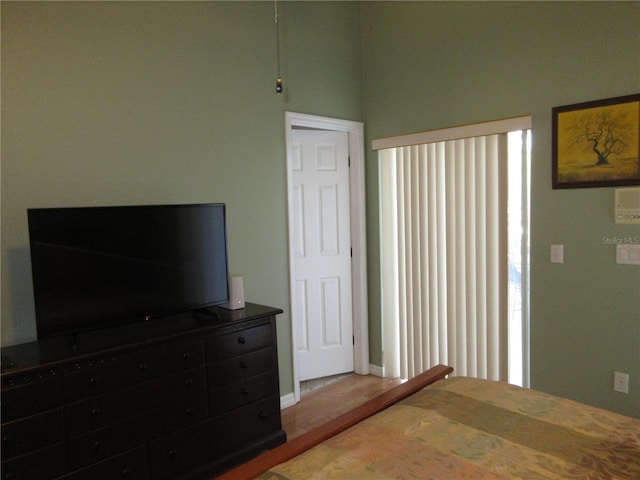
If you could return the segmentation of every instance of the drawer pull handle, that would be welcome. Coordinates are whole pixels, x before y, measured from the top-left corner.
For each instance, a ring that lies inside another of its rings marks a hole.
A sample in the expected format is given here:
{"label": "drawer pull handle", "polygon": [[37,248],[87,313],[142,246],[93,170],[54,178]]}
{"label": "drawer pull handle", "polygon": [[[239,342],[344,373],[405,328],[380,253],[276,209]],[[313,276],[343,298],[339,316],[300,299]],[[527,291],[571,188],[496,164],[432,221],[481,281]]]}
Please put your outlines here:
{"label": "drawer pull handle", "polygon": [[92,377],[89,379],[89,383],[92,384],[96,384],[98,383],[98,379],[96,377]]}
{"label": "drawer pull handle", "polygon": [[96,407],[91,410],[92,417],[93,416],[97,416],[101,413],[101,409],[98,407]]}
{"label": "drawer pull handle", "polygon": [[239,363],[239,367],[242,369],[244,369],[248,368],[248,364],[247,366],[246,362],[242,361]]}
{"label": "drawer pull handle", "polygon": [[175,457],[177,454],[178,453],[176,449],[169,449],[168,452],[167,451],[169,457]]}
{"label": "drawer pull handle", "polygon": [[127,478],[130,476],[131,470],[131,469],[127,467],[123,467],[120,473],[120,476],[123,478]]}
{"label": "drawer pull handle", "polygon": [[258,416],[260,420],[265,420],[269,415],[265,412],[260,412]]}
{"label": "drawer pull handle", "polygon": [[193,380],[192,379],[189,379],[185,380],[184,384],[186,387],[190,387],[193,383]]}
{"label": "drawer pull handle", "polygon": [[185,360],[187,360],[191,358],[191,353],[189,352],[185,352],[184,354],[183,352],[182,358]]}
{"label": "drawer pull handle", "polygon": [[95,441],[93,445],[94,449],[94,450],[98,450],[102,449],[103,445],[104,444],[100,441]]}
{"label": "drawer pull handle", "polygon": [[11,439],[11,437],[7,435],[6,435],[2,437],[2,442],[3,444],[7,444]]}
{"label": "drawer pull handle", "polygon": [[250,392],[248,388],[246,387],[242,387],[241,390],[241,394],[246,396],[247,394],[248,396]]}
{"label": "drawer pull handle", "polygon": [[185,410],[185,414],[189,416],[193,416],[194,412],[195,412],[194,408],[186,408]]}
{"label": "drawer pull handle", "polygon": [[141,371],[143,371],[147,370],[147,364],[145,363],[141,363],[138,365],[138,369]]}
{"label": "drawer pull handle", "polygon": [[239,344],[246,344],[246,339],[243,337],[238,337],[238,340],[237,340]]}

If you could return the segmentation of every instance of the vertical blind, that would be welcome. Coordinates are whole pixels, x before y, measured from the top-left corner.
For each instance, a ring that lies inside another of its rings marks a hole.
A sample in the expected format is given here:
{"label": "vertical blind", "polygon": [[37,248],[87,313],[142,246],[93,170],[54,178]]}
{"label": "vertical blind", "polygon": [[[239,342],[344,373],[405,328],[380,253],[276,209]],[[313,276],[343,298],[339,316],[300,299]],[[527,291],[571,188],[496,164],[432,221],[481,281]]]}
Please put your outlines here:
{"label": "vertical blind", "polygon": [[396,377],[410,378],[437,363],[445,363],[454,367],[456,374],[507,381],[508,375],[507,289],[508,281],[507,248],[507,209],[508,149],[506,128],[500,124],[498,133],[386,148],[390,139],[374,141],[374,148],[379,149],[382,262],[382,282],[385,367]]}

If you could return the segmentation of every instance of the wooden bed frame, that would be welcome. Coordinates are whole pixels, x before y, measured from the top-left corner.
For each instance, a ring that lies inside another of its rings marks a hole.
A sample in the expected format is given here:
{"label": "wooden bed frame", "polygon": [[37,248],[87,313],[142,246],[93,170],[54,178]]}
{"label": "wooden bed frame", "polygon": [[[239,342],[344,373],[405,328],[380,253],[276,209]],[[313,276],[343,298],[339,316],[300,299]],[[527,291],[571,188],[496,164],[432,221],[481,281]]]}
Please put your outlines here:
{"label": "wooden bed frame", "polygon": [[438,365],[432,368],[368,401],[350,411],[263,454],[215,478],[219,480],[249,480],[257,477],[269,469],[302,453],[325,440],[343,431],[365,419],[408,397],[427,386],[453,372],[453,368],[445,365]]}

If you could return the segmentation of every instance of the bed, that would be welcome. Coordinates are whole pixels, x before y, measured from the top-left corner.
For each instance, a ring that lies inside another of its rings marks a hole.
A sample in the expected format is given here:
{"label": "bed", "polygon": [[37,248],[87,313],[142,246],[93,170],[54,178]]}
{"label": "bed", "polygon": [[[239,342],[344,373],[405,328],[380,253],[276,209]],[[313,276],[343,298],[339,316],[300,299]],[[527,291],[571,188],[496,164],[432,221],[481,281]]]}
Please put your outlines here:
{"label": "bed", "polygon": [[498,382],[462,377],[445,378],[451,369],[445,366],[437,366],[346,414],[248,462],[222,476],[221,480],[258,478],[262,480],[335,479],[346,480],[369,479],[495,479],[506,478],[545,479],[640,479],[640,420],[626,417],[540,392]]}

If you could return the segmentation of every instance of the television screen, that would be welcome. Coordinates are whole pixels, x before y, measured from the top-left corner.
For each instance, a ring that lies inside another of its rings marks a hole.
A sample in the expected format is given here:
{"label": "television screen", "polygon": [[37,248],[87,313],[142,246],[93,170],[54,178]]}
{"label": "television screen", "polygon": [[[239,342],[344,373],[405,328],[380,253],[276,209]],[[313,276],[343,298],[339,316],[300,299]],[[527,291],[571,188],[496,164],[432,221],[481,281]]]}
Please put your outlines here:
{"label": "television screen", "polygon": [[37,329],[39,339],[179,313],[228,302],[228,276],[225,204],[59,208],[28,209],[28,217]]}

